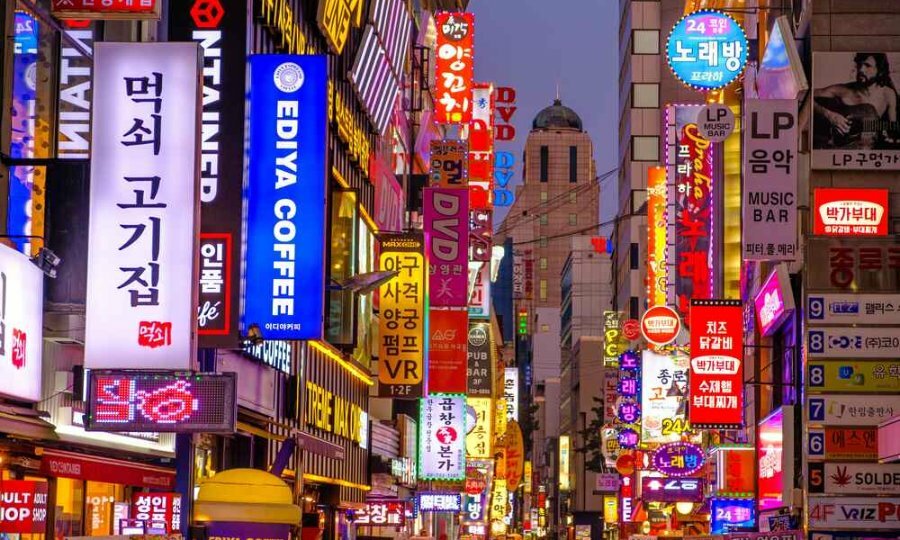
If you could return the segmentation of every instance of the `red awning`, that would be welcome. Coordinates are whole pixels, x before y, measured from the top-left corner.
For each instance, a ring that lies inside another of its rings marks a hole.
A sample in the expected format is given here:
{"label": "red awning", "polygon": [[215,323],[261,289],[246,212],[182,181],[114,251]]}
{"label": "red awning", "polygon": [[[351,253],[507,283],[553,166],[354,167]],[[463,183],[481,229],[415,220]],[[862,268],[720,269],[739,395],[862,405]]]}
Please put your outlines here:
{"label": "red awning", "polygon": [[175,470],[151,465],[136,464],[114,459],[49,449],[44,449],[41,461],[41,471],[50,476],[111,483],[132,486],[173,490],[175,485]]}

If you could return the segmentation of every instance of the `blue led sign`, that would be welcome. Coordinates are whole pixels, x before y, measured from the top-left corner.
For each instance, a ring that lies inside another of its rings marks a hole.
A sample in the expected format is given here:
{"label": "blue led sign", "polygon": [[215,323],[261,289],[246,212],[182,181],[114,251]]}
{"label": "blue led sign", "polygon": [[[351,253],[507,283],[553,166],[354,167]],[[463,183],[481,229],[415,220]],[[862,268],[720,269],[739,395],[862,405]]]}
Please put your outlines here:
{"label": "blue led sign", "polygon": [[699,90],[715,90],[726,86],[738,78],[746,65],[748,53],[748,44],[746,36],[740,25],[730,16],[721,12],[710,10],[700,10],[687,15],[678,21],[670,33],[667,43],[667,61],[674,75],[685,84]]}
{"label": "blue led sign", "polygon": [[266,340],[302,340],[321,339],[323,334],[325,279],[324,255],[325,243],[326,127],[327,100],[326,57],[319,55],[255,55],[250,58],[248,185],[246,189],[247,205],[247,243],[245,253],[243,332],[255,322]]}

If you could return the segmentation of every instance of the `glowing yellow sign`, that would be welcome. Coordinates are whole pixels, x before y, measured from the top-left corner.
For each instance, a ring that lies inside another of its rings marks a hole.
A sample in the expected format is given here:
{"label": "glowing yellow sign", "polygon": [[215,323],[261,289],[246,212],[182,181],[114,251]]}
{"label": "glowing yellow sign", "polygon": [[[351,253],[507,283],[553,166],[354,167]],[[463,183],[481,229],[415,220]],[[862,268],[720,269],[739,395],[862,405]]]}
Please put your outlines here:
{"label": "glowing yellow sign", "polygon": [[530,460],[526,460],[524,466],[524,493],[526,496],[531,494],[532,490],[532,463]]}
{"label": "glowing yellow sign", "polygon": [[407,398],[422,397],[424,345],[424,328],[426,317],[426,290],[424,250],[424,240],[421,234],[410,234],[383,235],[381,242],[380,270],[399,272],[395,277],[380,287],[380,294],[379,393],[380,397],[403,397]]}
{"label": "glowing yellow sign", "polygon": [[647,208],[648,237],[647,274],[647,287],[649,307],[658,306],[665,306],[667,302],[667,294],[668,272],[666,264],[667,232],[668,225],[666,171],[665,167],[652,167],[648,169]]}
{"label": "glowing yellow sign", "polygon": [[559,484],[560,490],[568,491],[570,488],[570,482],[569,478],[570,472],[570,454],[571,450],[570,443],[570,437],[567,435],[562,435],[559,439]]}
{"label": "glowing yellow sign", "polygon": [[507,407],[505,398],[499,398],[495,401],[494,414],[494,419],[495,431],[494,436],[496,441],[502,438],[506,434],[507,428]]}
{"label": "glowing yellow sign", "polygon": [[369,157],[371,149],[368,133],[363,124],[352,112],[340,93],[335,91],[332,83],[329,79],[328,86],[328,116],[330,122],[335,122],[337,126],[337,136],[348,145],[348,152],[352,160],[356,162],[361,170],[367,175],[369,174]]}
{"label": "glowing yellow sign", "polygon": [[348,37],[351,25],[358,28],[361,23],[364,4],[364,0],[320,0],[317,19],[319,27],[326,38],[331,49],[337,54],[341,54]]}
{"label": "glowing yellow sign", "polygon": [[361,432],[360,425],[363,415],[362,409],[358,406],[314,383],[307,381],[306,386],[307,395],[305,420],[307,424],[334,434],[357,443],[361,443]]}
{"label": "glowing yellow sign", "polygon": [[493,523],[498,521],[502,524],[507,513],[508,495],[506,479],[501,478],[495,478],[493,482],[493,488],[491,498],[491,511],[490,516]]}
{"label": "glowing yellow sign", "polygon": [[618,501],[617,496],[613,495],[603,496],[603,501],[604,521],[608,524],[614,524],[618,522]]}
{"label": "glowing yellow sign", "polygon": [[307,54],[307,39],[298,22],[299,18],[295,14],[288,0],[256,0],[256,14],[276,38],[280,38],[279,48],[286,52],[296,54]]}
{"label": "glowing yellow sign", "polygon": [[475,427],[466,435],[466,453],[468,458],[491,458],[492,444],[491,445],[492,432],[491,428],[493,415],[492,404],[491,398],[483,398],[467,397],[467,404],[474,410],[476,422]]}

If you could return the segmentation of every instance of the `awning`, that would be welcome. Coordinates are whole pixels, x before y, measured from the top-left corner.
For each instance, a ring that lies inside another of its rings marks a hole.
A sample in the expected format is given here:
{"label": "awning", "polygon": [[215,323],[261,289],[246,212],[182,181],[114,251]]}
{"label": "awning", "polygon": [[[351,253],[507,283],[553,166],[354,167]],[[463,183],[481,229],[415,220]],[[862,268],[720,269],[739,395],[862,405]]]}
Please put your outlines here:
{"label": "awning", "polygon": [[41,456],[41,471],[50,476],[111,483],[142,487],[172,490],[175,486],[175,470],[147,464],[137,464],[104,457],[50,449],[43,449]]}
{"label": "awning", "polygon": [[58,440],[54,425],[40,417],[40,413],[30,408],[5,405],[0,405],[0,432],[13,437],[37,440]]}

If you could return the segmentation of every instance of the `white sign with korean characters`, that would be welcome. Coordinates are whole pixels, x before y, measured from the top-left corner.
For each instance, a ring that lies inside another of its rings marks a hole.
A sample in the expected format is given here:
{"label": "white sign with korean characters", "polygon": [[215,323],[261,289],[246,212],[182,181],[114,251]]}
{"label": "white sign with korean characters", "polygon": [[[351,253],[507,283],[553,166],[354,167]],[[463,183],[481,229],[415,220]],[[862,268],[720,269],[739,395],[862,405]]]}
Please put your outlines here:
{"label": "white sign with korean characters", "polygon": [[895,325],[900,326],[900,294],[832,294],[810,293],[807,299],[807,312],[810,325],[854,325],[858,324],[871,325]]}
{"label": "white sign with korean characters", "polygon": [[465,396],[453,395],[440,395],[424,398],[421,402],[421,418],[419,424],[420,433],[419,440],[419,479],[463,480],[466,472],[465,443],[466,428],[465,415],[466,411]]}
{"label": "white sign with korean characters", "polygon": [[900,327],[860,328],[826,327],[808,330],[808,352],[811,357],[822,358],[892,358],[897,356],[900,349]]}
{"label": "white sign with korean characters", "polygon": [[87,273],[85,368],[191,369],[195,355],[197,290],[198,277],[196,260],[199,201],[199,119],[201,55],[198,43],[96,43],[94,51],[94,77],[88,266]]}
{"label": "white sign with korean characters", "polygon": [[42,323],[44,277],[42,271],[24,255],[11,247],[0,245],[0,394],[28,401],[38,401],[41,397],[43,328]]}
{"label": "white sign with korean characters", "polygon": [[826,426],[876,426],[900,413],[900,395],[883,395],[874,400],[871,396],[832,394],[834,395],[810,395],[807,401],[807,419],[810,424],[820,424]]}
{"label": "white sign with korean characters", "polygon": [[798,254],[797,225],[797,173],[798,169],[797,104],[795,100],[747,100],[745,104],[743,130],[744,152],[744,184],[742,192],[742,255],[744,260],[794,261]]}

